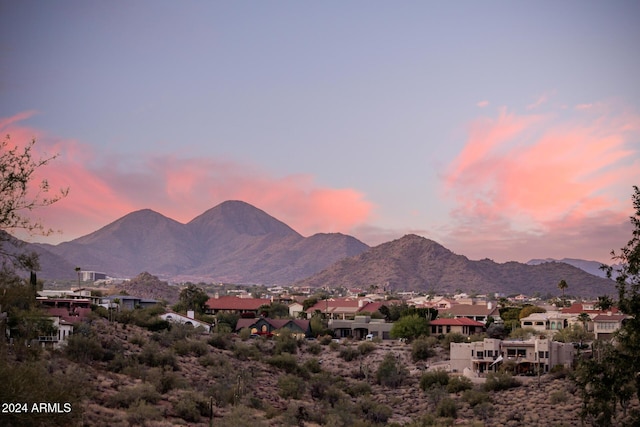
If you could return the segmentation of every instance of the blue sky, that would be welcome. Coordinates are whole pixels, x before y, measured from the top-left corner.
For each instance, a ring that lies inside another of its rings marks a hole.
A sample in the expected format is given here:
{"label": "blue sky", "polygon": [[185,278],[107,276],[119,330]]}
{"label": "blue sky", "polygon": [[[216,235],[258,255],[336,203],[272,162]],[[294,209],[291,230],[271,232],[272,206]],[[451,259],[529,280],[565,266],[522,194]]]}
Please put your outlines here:
{"label": "blue sky", "polygon": [[60,155],[44,172],[57,185],[70,187],[69,197],[35,214],[62,233],[31,240],[57,242],[84,236],[135,209],[150,208],[184,223],[228,198],[246,200],[307,235],[319,232],[345,232],[373,245],[413,232],[435,240],[468,257],[524,261],[536,257],[576,257],[608,261],[610,252],[628,241],[631,186],[640,182],[640,105],[639,2],[496,2],[188,2],[0,1],[0,6],[0,130],[17,143],[36,136],[40,151]]}

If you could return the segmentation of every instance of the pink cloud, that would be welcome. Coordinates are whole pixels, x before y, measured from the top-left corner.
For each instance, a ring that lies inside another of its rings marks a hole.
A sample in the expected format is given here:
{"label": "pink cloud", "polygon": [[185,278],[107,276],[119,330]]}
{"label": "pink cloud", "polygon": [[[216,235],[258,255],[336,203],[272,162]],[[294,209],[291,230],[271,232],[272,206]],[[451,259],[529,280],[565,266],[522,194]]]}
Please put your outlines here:
{"label": "pink cloud", "polygon": [[489,101],[487,100],[483,100],[476,103],[476,105],[477,107],[482,108],[487,107],[489,105]]}
{"label": "pink cloud", "polygon": [[[637,139],[640,126],[640,117],[610,108],[575,110],[574,115],[568,117],[559,111],[544,115],[520,115],[501,111],[496,119],[480,118],[470,124],[467,142],[463,150],[450,166],[445,176],[445,187],[449,196],[457,205],[451,213],[457,225],[449,232],[449,241],[459,245],[472,245],[480,241],[503,247],[505,255],[516,256],[514,250],[533,249],[535,241],[540,248],[546,241],[550,246],[555,237],[573,234],[583,226],[598,224],[606,228],[613,227],[625,218],[631,206],[627,197],[640,177]],[[603,255],[620,245],[600,247]]]}
{"label": "pink cloud", "polygon": [[223,201],[233,199],[245,201],[263,210],[291,226],[304,236],[319,232],[348,232],[370,219],[373,206],[360,191],[349,188],[327,188],[316,183],[313,176],[304,174],[281,177],[274,176],[253,165],[239,163],[231,160],[210,158],[186,158],[175,155],[150,156],[132,164],[130,159],[122,159],[113,154],[108,155],[93,150],[89,145],[71,140],[57,140],[37,130],[19,126],[20,121],[29,118],[30,114],[22,114],[0,121],[0,131],[11,134],[12,141],[37,138],[36,149],[40,153],[59,154],[57,158],[39,172],[48,179],[53,188],[71,188],[68,197],[49,207],[35,212],[47,226],[65,231],[63,235],[54,236],[50,241],[68,240],[91,232],[134,210],[149,208],[181,222],[186,222]]}

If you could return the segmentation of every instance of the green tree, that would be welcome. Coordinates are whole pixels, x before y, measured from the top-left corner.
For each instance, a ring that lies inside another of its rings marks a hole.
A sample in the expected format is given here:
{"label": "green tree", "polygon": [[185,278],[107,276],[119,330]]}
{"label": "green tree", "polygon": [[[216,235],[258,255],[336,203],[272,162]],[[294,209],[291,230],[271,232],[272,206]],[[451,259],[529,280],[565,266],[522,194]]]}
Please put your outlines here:
{"label": "green tree", "polygon": [[48,235],[54,231],[46,228],[41,222],[30,217],[28,213],[40,207],[49,206],[67,195],[69,189],[62,189],[56,194],[50,193],[50,185],[46,179],[35,182],[35,173],[42,167],[51,162],[56,156],[35,159],[32,151],[35,144],[35,139],[23,147],[13,144],[8,134],[0,143],[0,258],[11,261],[15,267],[29,271],[35,271],[39,269],[37,256],[34,252],[28,253],[17,250],[23,245],[9,233],[22,229],[30,234]]}
{"label": "green tree", "polygon": [[406,316],[402,317],[394,323],[391,329],[390,334],[392,338],[404,338],[410,340],[429,335],[429,321],[426,317],[422,317],[416,314]]}
{"label": "green tree", "polygon": [[192,283],[188,283],[186,287],[181,290],[179,297],[179,303],[173,307],[174,310],[180,312],[185,312],[188,310],[193,310],[197,313],[202,314],[204,311],[204,305],[209,298],[208,294],[200,287]]}
{"label": "green tree", "polygon": [[614,303],[611,297],[607,295],[601,295],[603,296],[599,296],[597,301],[595,305],[593,306],[598,309],[603,311],[607,311],[611,309],[614,305]]}
{"label": "green tree", "polygon": [[565,291],[568,287],[568,286],[567,282],[563,279],[558,283],[557,287],[561,290],[562,294],[562,301],[563,307],[565,304]]}
{"label": "green tree", "polygon": [[[576,370],[575,378],[583,398],[583,404],[581,414],[583,420],[599,426],[609,426],[624,423],[630,425],[640,425],[640,412],[636,409],[627,414],[627,409],[630,401],[638,396],[640,389],[640,327],[640,189],[635,185],[632,200],[635,213],[630,218],[633,228],[632,237],[619,252],[612,251],[612,259],[618,263],[619,267],[603,266],[609,278],[615,277],[618,294],[618,309],[628,317],[616,335],[616,340],[612,343],[594,343],[593,357],[580,363]],[[618,414],[621,408],[622,414]]]}
{"label": "green tree", "polygon": [[541,307],[531,305],[527,305],[522,308],[519,313],[518,316],[519,319],[522,319],[534,313],[545,313],[546,311],[547,310]]}

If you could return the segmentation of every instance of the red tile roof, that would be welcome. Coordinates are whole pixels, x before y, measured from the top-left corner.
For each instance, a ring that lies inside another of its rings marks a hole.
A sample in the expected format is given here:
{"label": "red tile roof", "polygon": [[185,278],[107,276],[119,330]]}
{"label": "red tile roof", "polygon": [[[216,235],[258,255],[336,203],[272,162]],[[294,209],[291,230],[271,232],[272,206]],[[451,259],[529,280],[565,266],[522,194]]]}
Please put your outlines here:
{"label": "red tile roof", "polygon": [[595,322],[619,322],[627,318],[627,316],[623,314],[597,314],[592,320]]}
{"label": "red tile roof", "polygon": [[205,304],[206,307],[212,310],[257,310],[262,306],[271,304],[271,299],[243,298],[232,296],[223,296],[218,298],[210,298]]}
{"label": "red tile roof", "polygon": [[[577,302],[568,307],[563,307],[561,310],[562,313],[571,314],[576,314],[585,313],[589,314],[604,313],[602,310],[596,309],[583,309],[584,305],[592,306],[596,303],[594,302],[585,303]],[[617,313],[619,308],[615,307],[611,307],[610,311],[613,313]]]}

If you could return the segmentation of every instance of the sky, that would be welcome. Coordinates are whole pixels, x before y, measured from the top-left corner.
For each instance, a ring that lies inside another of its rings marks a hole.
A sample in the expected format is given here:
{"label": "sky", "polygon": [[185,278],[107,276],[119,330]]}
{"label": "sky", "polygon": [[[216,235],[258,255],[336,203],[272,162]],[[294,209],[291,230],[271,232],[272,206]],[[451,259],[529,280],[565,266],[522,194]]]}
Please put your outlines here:
{"label": "sky", "polygon": [[34,139],[37,158],[56,157],[37,171],[37,179],[47,179],[52,189],[69,188],[68,196],[51,206],[23,213],[57,231],[47,236],[16,234],[28,241],[58,243],[89,234],[135,210],[149,208],[183,224],[226,200],[242,200],[267,212],[305,236],[321,232],[347,233],[372,246],[415,232],[471,259],[525,262],[533,258],[577,258],[609,262],[611,250],[623,247],[631,236],[632,186],[640,184],[640,25],[640,1],[437,2],[433,1],[328,1],[324,2],[262,1],[20,1],[0,0],[0,133],[19,147]]}

